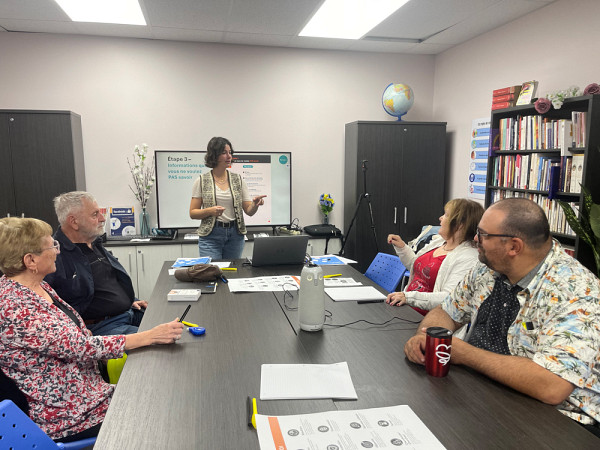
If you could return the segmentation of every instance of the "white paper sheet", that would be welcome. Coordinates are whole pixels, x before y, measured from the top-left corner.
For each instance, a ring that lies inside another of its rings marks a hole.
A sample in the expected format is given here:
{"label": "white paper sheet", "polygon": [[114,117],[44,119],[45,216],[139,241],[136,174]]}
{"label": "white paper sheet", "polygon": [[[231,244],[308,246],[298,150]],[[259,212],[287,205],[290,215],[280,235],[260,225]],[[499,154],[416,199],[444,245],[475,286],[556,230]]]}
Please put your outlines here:
{"label": "white paper sheet", "polygon": [[370,300],[375,300],[384,299],[387,297],[372,286],[360,286],[358,287],[341,287],[325,288],[324,290],[333,301],[347,301]]}
{"label": "white paper sheet", "polygon": [[347,363],[343,362],[332,364],[262,364],[261,369],[261,379],[260,400],[291,399],[321,399],[325,398],[346,399],[357,399],[357,395],[353,385]]}
{"label": "white paper sheet", "polygon": [[230,292],[280,292],[286,290],[290,291],[299,289],[299,279],[296,277],[288,275],[284,275],[282,276],[254,277],[255,278],[228,278],[228,284]]}
{"label": "white paper sheet", "polygon": [[[366,409],[283,416],[274,416],[256,415],[257,433],[261,450],[276,450],[281,448],[296,449],[327,450],[334,448],[339,449],[358,449],[371,448],[435,450],[445,448],[441,443],[412,410],[408,405],[399,405],[397,406]],[[346,444],[338,447],[339,442]]]}
{"label": "white paper sheet", "polygon": [[354,280],[353,278],[324,278],[324,286],[327,287],[334,287],[353,286],[357,286],[362,285],[362,283]]}

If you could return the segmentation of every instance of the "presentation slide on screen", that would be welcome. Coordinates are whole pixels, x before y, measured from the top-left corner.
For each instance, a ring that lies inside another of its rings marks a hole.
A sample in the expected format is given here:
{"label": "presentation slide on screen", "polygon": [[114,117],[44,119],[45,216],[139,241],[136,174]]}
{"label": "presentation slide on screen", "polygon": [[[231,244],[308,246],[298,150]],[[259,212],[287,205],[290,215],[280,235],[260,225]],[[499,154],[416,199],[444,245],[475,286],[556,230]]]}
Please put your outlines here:
{"label": "presentation slide on screen", "polygon": [[[251,199],[259,195],[266,195],[265,202],[254,216],[243,216],[247,226],[269,226],[290,224],[291,220],[291,152],[257,152],[235,151],[230,171],[241,175],[247,185]],[[196,228],[201,221],[189,218],[189,208],[194,181],[202,174],[211,170],[204,163],[205,151],[168,151],[160,150],[155,152],[157,203],[159,228]]]}

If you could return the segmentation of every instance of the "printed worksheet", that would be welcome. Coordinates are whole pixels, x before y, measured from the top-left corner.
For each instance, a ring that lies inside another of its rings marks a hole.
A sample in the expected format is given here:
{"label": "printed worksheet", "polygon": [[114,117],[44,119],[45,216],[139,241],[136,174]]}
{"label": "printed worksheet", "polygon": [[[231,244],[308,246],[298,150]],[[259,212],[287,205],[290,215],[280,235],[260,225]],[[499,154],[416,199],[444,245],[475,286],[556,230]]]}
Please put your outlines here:
{"label": "printed worksheet", "polygon": [[247,278],[230,278],[228,281],[229,290],[233,293],[238,292],[280,292],[286,290],[298,290],[299,286],[299,281],[298,277],[287,275],[281,276],[271,276]]}
{"label": "printed worksheet", "polygon": [[348,411],[335,411],[320,413],[284,416],[274,416],[256,415],[256,427],[261,450],[295,449],[330,450],[383,449],[443,449],[445,448],[408,405]]}

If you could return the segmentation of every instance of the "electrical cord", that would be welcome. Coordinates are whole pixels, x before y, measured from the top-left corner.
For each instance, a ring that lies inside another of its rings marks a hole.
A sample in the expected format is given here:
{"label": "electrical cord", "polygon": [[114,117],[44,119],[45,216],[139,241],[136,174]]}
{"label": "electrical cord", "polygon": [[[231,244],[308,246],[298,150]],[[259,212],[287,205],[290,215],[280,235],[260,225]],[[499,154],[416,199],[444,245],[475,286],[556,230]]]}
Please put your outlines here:
{"label": "electrical cord", "polygon": [[[395,320],[397,320],[401,323],[412,324],[418,325],[421,321],[414,321],[406,319],[396,316],[395,316],[390,319],[384,322],[380,323],[371,322],[365,319],[361,319],[351,322],[343,324],[337,324],[325,323],[324,326],[328,326],[334,328],[340,328],[345,327],[359,323],[363,322],[372,326],[384,327],[390,324]],[[403,329],[407,330],[417,329],[419,327],[411,327]],[[332,315],[328,316],[326,313],[326,317],[332,318]]]}
{"label": "electrical cord", "polygon": [[[324,325],[333,328],[338,328],[347,327],[362,322],[375,327],[384,327],[391,324],[395,321],[399,321],[400,324],[406,324],[417,325],[422,321],[414,321],[395,316],[384,322],[379,323],[373,322],[363,319],[359,319],[355,321],[342,324],[323,323]],[[299,306],[289,306],[286,299],[289,297],[290,301],[294,301],[294,297],[291,291],[285,289],[285,285],[288,284],[296,287],[291,283],[284,283],[283,288],[284,295],[283,296],[283,307],[289,311],[297,311]],[[325,312],[325,320],[333,320],[333,313],[326,309]],[[411,327],[407,328],[403,328],[400,330],[411,330],[419,328],[417,327]],[[275,292],[271,292],[278,302],[280,302]]]}

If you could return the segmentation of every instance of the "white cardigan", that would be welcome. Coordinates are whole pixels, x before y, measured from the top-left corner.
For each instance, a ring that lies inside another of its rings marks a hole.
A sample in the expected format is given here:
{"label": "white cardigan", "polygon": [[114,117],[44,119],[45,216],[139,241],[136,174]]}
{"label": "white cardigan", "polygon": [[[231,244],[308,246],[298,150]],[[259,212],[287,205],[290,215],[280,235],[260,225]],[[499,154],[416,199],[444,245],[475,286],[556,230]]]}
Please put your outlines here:
{"label": "white cardigan", "polygon": [[[478,260],[478,252],[476,248],[472,246],[472,241],[465,241],[457,247],[449,252],[439,268],[434,287],[433,292],[405,291],[405,295],[407,304],[427,310],[430,310],[438,306],[454,289]],[[417,254],[407,245],[402,248],[394,247],[400,259],[405,266],[411,272],[409,283],[414,278],[413,266],[416,259],[420,256],[443,245],[445,241],[440,235],[435,235],[429,244],[425,245]]]}

